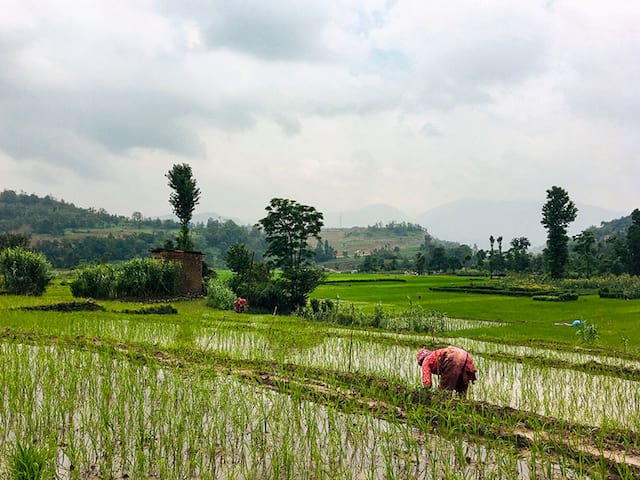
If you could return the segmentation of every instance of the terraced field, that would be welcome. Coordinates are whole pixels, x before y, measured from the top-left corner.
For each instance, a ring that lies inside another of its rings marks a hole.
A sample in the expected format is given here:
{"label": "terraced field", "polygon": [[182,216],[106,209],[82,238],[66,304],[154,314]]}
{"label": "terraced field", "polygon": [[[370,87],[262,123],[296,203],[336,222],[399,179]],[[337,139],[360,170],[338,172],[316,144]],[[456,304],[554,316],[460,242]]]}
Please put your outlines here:
{"label": "terraced field", "polygon": [[[640,357],[632,342],[628,350],[577,345],[573,337],[541,338],[534,342],[509,338],[515,322],[510,318],[449,318],[446,331],[430,335],[345,327],[289,317],[238,314],[208,309],[202,299],[173,303],[178,315],[134,315],[123,311],[141,308],[141,304],[101,302],[106,311],[23,311],[17,307],[73,301],[66,286],[56,284],[41,298],[1,296],[0,306],[0,473],[7,470],[15,444],[31,445],[47,453],[49,472],[63,479],[307,478],[311,479],[456,478],[637,478],[640,474]],[[472,352],[480,376],[465,399],[421,387],[414,351],[425,343],[434,347],[455,343]],[[365,308],[379,292],[368,291],[369,300],[352,298]]]}

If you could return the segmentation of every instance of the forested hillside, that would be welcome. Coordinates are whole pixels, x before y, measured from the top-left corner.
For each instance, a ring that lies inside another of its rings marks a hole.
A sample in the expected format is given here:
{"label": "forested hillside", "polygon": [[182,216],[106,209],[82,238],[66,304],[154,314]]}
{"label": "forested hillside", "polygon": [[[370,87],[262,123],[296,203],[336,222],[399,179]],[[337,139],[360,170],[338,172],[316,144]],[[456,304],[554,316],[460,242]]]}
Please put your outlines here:
{"label": "forested hillside", "polygon": [[4,190],[0,195],[0,231],[23,231],[39,234],[63,234],[65,229],[80,228],[106,228],[117,225],[123,221],[124,217],[111,215],[102,209],[96,210],[91,208],[85,209],[77,207],[70,203],[55,199],[49,196],[39,197],[33,194],[17,193],[11,190]]}
{"label": "forested hillside", "polygon": [[[80,208],[63,200],[6,190],[0,193],[0,233],[20,233],[26,235],[32,248],[43,253],[56,268],[71,268],[84,263],[124,261],[132,258],[149,256],[149,249],[170,245],[175,239],[180,225],[176,221],[145,218],[135,212],[131,218],[109,214],[104,209]],[[224,221],[210,219],[205,223],[196,224],[193,228],[195,248],[206,253],[205,261],[210,265],[223,266],[224,255],[229,247],[236,243],[244,243],[255,251],[259,259],[264,251],[264,237],[260,231],[251,226],[241,226],[230,220]]]}
{"label": "forested hillside", "polygon": [[[5,190],[0,195],[0,233],[19,233],[28,237],[31,248],[44,253],[55,268],[72,268],[82,264],[125,261],[137,257],[147,257],[152,248],[172,246],[180,227],[176,221],[144,218],[132,208],[132,218],[108,214],[104,209],[81,208],[57,199]],[[496,251],[477,250],[475,246],[441,241],[431,236],[425,227],[417,224],[392,221],[385,225],[380,223],[363,228],[325,229],[321,232],[322,241],[316,247],[316,260],[328,268],[338,270],[391,271],[404,270],[419,271],[456,271],[460,269],[534,271],[542,269],[541,256],[527,252],[527,238],[514,239],[496,237]],[[602,223],[600,227],[588,229],[593,235],[594,243],[585,234],[570,242],[569,270],[577,272],[621,273],[628,270],[627,231],[632,223],[631,215]],[[261,260],[266,247],[264,233],[254,226],[210,218],[206,223],[197,223],[191,227],[195,249],[204,252],[206,263],[212,267],[225,268],[224,258],[227,251],[234,244],[244,244],[255,256],[255,260]]]}
{"label": "forested hillside", "polygon": [[613,237],[621,235],[625,235],[632,222],[631,214],[620,218],[609,221],[603,221],[600,226],[592,229],[595,239],[601,241]]}

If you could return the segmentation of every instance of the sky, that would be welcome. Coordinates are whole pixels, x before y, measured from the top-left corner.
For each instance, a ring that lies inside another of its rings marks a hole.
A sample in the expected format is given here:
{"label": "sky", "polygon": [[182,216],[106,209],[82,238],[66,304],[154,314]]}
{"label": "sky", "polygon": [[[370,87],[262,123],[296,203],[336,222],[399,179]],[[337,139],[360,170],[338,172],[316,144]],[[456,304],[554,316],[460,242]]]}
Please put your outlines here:
{"label": "sky", "polygon": [[640,206],[640,2],[623,0],[526,1],[332,0],[121,0],[98,1],[54,0],[0,0],[0,188],[52,196],[85,208],[103,208],[113,214],[155,216],[171,212],[166,174],[174,164],[189,163],[202,194],[196,212],[211,212],[252,222],[262,217],[271,197],[290,198],[324,212],[343,212],[374,204],[387,204],[412,216],[463,198],[494,200],[536,199],[542,203],[550,186],[562,186],[574,201],[627,213]]}

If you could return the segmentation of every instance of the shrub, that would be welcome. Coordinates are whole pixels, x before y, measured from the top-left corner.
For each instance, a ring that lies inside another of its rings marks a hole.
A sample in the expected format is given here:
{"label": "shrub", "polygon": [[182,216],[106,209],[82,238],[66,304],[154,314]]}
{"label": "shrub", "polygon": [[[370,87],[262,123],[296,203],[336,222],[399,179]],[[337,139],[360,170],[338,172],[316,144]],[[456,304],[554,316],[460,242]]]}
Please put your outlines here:
{"label": "shrub", "polygon": [[0,252],[0,272],[4,279],[4,285],[8,293],[19,295],[42,295],[51,280],[51,276],[50,271],[51,267],[45,256],[40,253],[33,252],[20,247],[11,247]]}
{"label": "shrub", "polygon": [[123,263],[118,270],[116,286],[116,294],[118,298],[129,297],[138,298],[159,297],[177,294],[177,283],[181,267],[179,263],[165,260],[143,259],[133,259],[133,260]]}
{"label": "shrub", "polygon": [[379,302],[375,305],[373,315],[371,321],[371,327],[377,328],[381,326],[386,319],[386,315],[383,308],[382,304]]}
{"label": "shrub", "polygon": [[556,302],[575,301],[579,298],[578,294],[571,292],[559,292],[561,293],[550,295],[538,295],[531,297],[535,301],[543,301]]}
{"label": "shrub", "polygon": [[592,344],[598,339],[599,335],[598,329],[595,325],[588,321],[583,321],[576,332],[576,334],[579,338],[582,343]]}
{"label": "shrub", "polygon": [[600,297],[605,298],[634,299],[640,298],[640,277],[627,274],[622,274],[624,275],[605,277],[601,279],[599,293]]}
{"label": "shrub", "polygon": [[352,304],[346,305],[330,299],[311,299],[310,304],[299,312],[300,316],[308,320],[335,323],[345,326],[353,325],[362,326],[372,325],[373,317],[367,317],[361,309]]}
{"label": "shrub", "polygon": [[71,285],[72,294],[77,297],[87,297],[101,299],[126,298],[145,298],[171,296],[177,294],[177,283],[181,267],[179,263],[165,260],[143,259],[134,259],[117,266],[107,264],[84,267],[79,273],[76,279]]}
{"label": "shrub", "polygon": [[78,273],[77,277],[70,286],[73,297],[80,297],[102,299],[111,299],[116,297],[116,267],[113,265],[105,264],[101,265],[89,266],[84,268]]}
{"label": "shrub", "polygon": [[218,279],[210,279],[207,285],[207,299],[206,304],[210,307],[223,310],[229,310],[233,309],[234,303],[237,297],[233,290],[222,281]]}
{"label": "shrub", "polygon": [[170,314],[177,314],[178,312],[176,308],[168,304],[164,304],[166,305],[161,305],[148,307],[137,309],[126,309],[122,310],[123,313],[132,314],[138,314],[142,315],[153,314],[163,315]]}
{"label": "shrub", "polygon": [[52,304],[20,307],[20,310],[29,311],[49,311],[66,312],[89,311],[106,311],[106,308],[90,300],[81,302],[64,302]]}

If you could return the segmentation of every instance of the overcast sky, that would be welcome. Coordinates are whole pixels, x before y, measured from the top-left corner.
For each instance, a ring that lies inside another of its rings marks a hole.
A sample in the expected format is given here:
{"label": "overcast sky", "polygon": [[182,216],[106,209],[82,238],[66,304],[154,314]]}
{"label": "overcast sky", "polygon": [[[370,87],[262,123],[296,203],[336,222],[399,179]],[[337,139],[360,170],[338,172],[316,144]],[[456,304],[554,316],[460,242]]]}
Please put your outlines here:
{"label": "overcast sky", "polygon": [[640,2],[628,0],[467,1],[245,0],[222,1],[188,0],[60,1],[0,0],[0,188],[52,196],[83,207],[93,207],[128,216],[135,210],[148,217],[171,212],[166,173],[174,163],[190,163],[203,196],[196,210],[256,221],[272,197],[291,198],[325,212],[347,211],[370,204],[389,204],[413,215],[461,198],[545,200],[545,190],[556,184],[566,189],[574,201],[628,213],[640,206]]}

